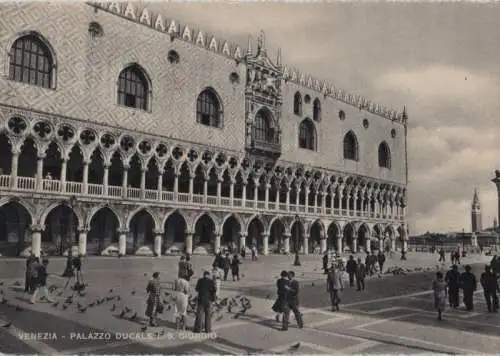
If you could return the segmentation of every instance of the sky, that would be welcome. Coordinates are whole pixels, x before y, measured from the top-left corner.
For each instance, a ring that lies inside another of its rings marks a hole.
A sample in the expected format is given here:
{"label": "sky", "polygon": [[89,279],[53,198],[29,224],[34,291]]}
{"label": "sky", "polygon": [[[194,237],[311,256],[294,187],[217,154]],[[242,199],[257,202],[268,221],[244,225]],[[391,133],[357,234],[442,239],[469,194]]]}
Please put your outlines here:
{"label": "sky", "polygon": [[470,207],[474,188],[478,188],[483,212],[483,226],[491,226],[497,213],[497,195],[495,186],[491,182],[495,169],[500,169],[500,96],[500,3],[481,3],[337,2],[231,2],[206,3],[198,2],[135,2],[140,8],[147,6],[151,11],[214,34],[219,38],[233,41],[246,48],[248,35],[256,37],[261,29],[265,31],[268,53],[273,56],[278,48],[282,48],[284,64],[344,89],[395,109],[401,109],[405,104],[409,115],[408,152],[409,175],[407,215],[410,235],[431,232],[470,231]]}

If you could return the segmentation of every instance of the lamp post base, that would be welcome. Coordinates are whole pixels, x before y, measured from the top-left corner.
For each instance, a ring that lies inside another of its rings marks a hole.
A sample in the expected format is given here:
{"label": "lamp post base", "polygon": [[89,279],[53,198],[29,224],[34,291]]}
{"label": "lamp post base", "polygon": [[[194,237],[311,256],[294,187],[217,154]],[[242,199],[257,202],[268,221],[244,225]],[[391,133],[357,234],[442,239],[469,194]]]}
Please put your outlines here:
{"label": "lamp post base", "polygon": [[74,276],[73,267],[73,262],[71,257],[68,257],[66,264],[65,270],[64,271],[62,275],[63,277],[67,277],[69,278]]}
{"label": "lamp post base", "polygon": [[301,266],[300,257],[299,259],[299,255],[297,252],[295,255],[294,266]]}

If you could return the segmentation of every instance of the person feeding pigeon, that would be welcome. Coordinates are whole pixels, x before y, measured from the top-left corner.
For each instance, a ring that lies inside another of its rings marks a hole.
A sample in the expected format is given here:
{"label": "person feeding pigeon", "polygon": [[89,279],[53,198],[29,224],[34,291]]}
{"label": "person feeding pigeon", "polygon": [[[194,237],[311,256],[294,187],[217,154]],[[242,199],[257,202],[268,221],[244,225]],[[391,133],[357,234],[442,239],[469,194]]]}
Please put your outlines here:
{"label": "person feeding pigeon", "polygon": [[37,295],[39,290],[41,289],[45,295],[46,300],[51,303],[55,301],[51,299],[51,298],[46,286],[48,274],[47,269],[47,267],[49,263],[48,259],[44,259],[41,265],[39,265],[38,271],[37,275],[38,277],[35,283],[34,289],[31,296],[30,301],[31,304],[35,304]]}
{"label": "person feeding pigeon", "polygon": [[215,295],[215,296],[216,301],[219,296],[221,283],[221,274],[219,268],[216,266],[214,266],[212,270],[212,278],[214,282],[216,290]]}
{"label": "person feeding pigeon", "polygon": [[176,317],[176,327],[178,331],[180,329],[185,330],[187,310],[188,305],[189,301],[190,285],[188,281],[182,278],[178,278],[175,283],[174,288],[176,292],[174,308],[174,313]]}
{"label": "person feeding pigeon", "polygon": [[157,322],[156,320],[158,312],[158,307],[160,303],[160,289],[159,272],[154,272],[151,279],[148,283],[146,290],[148,294],[147,301],[147,306],[146,310],[145,315],[149,317],[149,322],[150,326],[157,326]]}

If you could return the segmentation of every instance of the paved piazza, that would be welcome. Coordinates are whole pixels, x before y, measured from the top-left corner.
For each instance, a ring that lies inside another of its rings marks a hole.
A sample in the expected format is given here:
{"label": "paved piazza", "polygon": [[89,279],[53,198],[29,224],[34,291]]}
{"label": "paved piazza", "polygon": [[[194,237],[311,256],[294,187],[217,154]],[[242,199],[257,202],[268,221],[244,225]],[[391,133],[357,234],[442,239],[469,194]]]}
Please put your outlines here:
{"label": "paved piazza", "polygon": [[[246,295],[252,300],[252,308],[239,318],[225,312],[220,320],[214,321],[215,339],[194,340],[191,334],[175,334],[171,312],[164,313],[159,328],[148,328],[141,339],[119,340],[116,335],[135,335],[141,332],[145,307],[145,286],[152,271],[159,270],[164,281],[172,281],[176,272],[177,257],[149,258],[90,258],[85,261],[85,278],[89,286],[85,297],[79,297],[65,310],[61,309],[62,302],[70,292],[59,296],[54,294],[61,304],[56,307],[43,301],[33,306],[26,303],[17,281],[21,281],[24,273],[24,259],[0,259],[0,277],[4,296],[8,301],[0,306],[0,319],[13,322],[9,328],[0,328],[0,353],[40,353],[159,354],[201,354],[205,353],[228,354],[271,353],[402,353],[409,354],[427,352],[464,353],[496,353],[500,347],[500,314],[486,314],[481,291],[475,295],[476,310],[470,314],[462,310],[445,312],[445,321],[437,322],[429,291],[434,271],[403,275],[376,277],[367,282],[367,289],[363,294],[347,287],[342,296],[341,312],[329,312],[324,276],[320,270],[321,256],[302,256],[302,267],[294,268],[301,281],[301,301],[306,327],[301,330],[297,328],[293,317],[289,332],[280,332],[270,309],[275,297],[274,282],[281,270],[292,268],[293,256],[267,256],[254,263],[246,259],[242,267],[244,277],[241,282],[222,282],[223,296]],[[398,265],[404,268],[426,265],[436,269],[437,255],[413,253],[406,262],[399,261],[399,256],[387,262],[387,267]],[[97,298],[116,294],[121,296],[121,301],[111,301],[88,308],[85,313],[78,312],[75,304],[88,305]],[[207,256],[194,256],[195,276],[212,263],[212,258]],[[53,258],[49,267],[50,272],[63,272],[65,260]],[[122,319],[118,315],[125,306],[132,310],[127,316],[137,312],[137,320]],[[465,263],[486,262],[489,258],[477,257],[465,258]],[[65,280],[58,277],[49,277],[49,284],[63,285]],[[475,264],[476,274],[482,269],[482,264]],[[96,340],[84,340],[92,335]]]}

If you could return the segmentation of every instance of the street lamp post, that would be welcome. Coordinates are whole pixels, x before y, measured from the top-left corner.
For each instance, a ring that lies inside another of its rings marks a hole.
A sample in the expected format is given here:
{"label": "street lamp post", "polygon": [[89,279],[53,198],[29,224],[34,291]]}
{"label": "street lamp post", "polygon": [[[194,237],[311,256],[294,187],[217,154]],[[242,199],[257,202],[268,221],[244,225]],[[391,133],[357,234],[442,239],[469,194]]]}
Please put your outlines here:
{"label": "street lamp post", "polygon": [[65,239],[69,246],[68,253],[65,270],[62,275],[64,277],[73,277],[73,255],[72,253],[74,240],[73,237],[73,208],[76,201],[76,197],[72,196],[65,204],[69,205],[70,209],[69,215],[67,221],[68,227],[65,232],[66,234]]}
{"label": "street lamp post", "polygon": [[[300,236],[295,236],[294,242],[295,248],[295,255],[294,266],[301,266],[300,258],[299,255],[299,250],[301,247],[301,241]],[[295,217],[296,221],[300,220],[299,219],[299,217],[297,214]]]}

